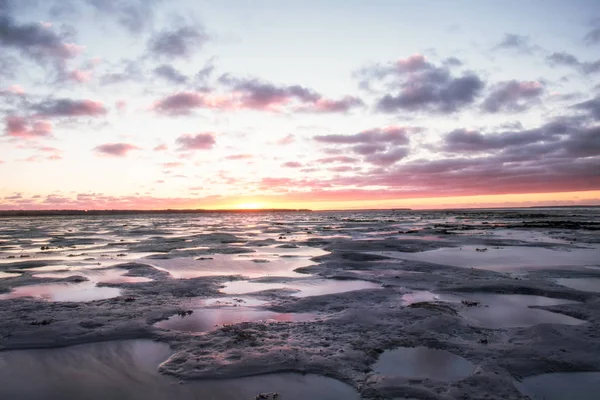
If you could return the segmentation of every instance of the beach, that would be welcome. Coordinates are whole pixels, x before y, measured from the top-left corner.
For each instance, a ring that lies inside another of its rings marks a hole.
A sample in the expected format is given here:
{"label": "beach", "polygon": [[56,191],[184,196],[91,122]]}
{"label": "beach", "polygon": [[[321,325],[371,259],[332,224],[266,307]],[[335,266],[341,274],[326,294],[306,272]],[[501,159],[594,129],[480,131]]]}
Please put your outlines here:
{"label": "beach", "polygon": [[528,399],[593,399],[600,389],[600,207],[559,207],[510,209],[413,211],[407,210],[251,212],[233,213],[16,216],[0,217],[0,399],[243,399],[266,398],[295,399]]}

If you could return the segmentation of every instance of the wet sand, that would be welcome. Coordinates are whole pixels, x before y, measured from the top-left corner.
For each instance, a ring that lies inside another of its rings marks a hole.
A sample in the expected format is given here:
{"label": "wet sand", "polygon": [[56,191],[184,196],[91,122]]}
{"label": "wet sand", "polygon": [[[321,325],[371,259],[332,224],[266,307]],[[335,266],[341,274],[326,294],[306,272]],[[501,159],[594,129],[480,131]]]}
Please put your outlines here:
{"label": "wet sand", "polygon": [[600,208],[413,212],[407,211],[116,216],[0,218],[0,398],[39,399],[111,398],[254,399],[259,393],[280,392],[281,398],[446,399],[477,398],[506,399],[545,398],[544,378],[553,372],[562,388],[577,387],[582,399],[595,387],[595,375],[580,375],[600,371],[600,288]]}

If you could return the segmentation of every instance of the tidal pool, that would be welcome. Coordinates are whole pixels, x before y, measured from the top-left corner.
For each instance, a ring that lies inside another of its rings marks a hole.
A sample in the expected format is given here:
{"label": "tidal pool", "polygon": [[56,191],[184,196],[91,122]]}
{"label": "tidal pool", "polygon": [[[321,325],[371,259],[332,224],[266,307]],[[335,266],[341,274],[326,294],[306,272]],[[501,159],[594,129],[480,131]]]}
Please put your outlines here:
{"label": "tidal pool", "polygon": [[600,372],[569,372],[565,373],[552,373],[539,375],[526,378],[517,385],[522,394],[528,396],[533,400],[562,400],[566,399],[589,400],[598,400],[600,392]]}
{"label": "tidal pool", "polygon": [[0,352],[0,399],[36,400],[162,400],[166,399],[189,400],[243,400],[254,399],[259,393],[278,392],[281,400],[302,400],[307,399],[336,400],[340,399],[359,400],[359,395],[352,387],[330,378],[309,374],[281,373],[234,379],[190,381],[178,385],[177,380],[159,373],[158,368],[172,353],[168,345],[147,340],[130,340],[85,344],[53,349],[24,350]]}
{"label": "tidal pool", "polygon": [[14,288],[11,292],[0,294],[0,300],[19,298],[26,297],[31,297],[56,302],[84,302],[117,297],[121,295],[120,289],[108,287],[99,287],[93,282],[83,282],[81,283],[54,283],[34,285],[21,286]]}
{"label": "tidal pool", "polygon": [[410,379],[431,379],[441,381],[453,381],[462,379],[470,375],[473,371],[475,366],[467,360],[461,357],[444,350],[434,349],[420,346],[412,348],[407,347],[403,347],[383,352],[373,367],[373,371],[379,374]]}
{"label": "tidal pool", "polygon": [[280,313],[246,307],[223,306],[225,307],[207,308],[192,310],[194,313],[185,316],[175,315],[166,320],[160,321],[154,326],[165,329],[189,332],[204,332],[216,329],[218,326],[234,324],[245,322],[250,322],[271,320],[278,322],[297,322],[310,321],[316,319],[316,314],[306,313]]}
{"label": "tidal pool", "polygon": [[528,306],[547,306],[563,304],[572,304],[577,302],[569,300],[550,298],[541,296],[525,295],[511,295],[480,293],[467,294],[461,296],[467,300],[480,302],[479,306],[467,307],[463,308],[460,313],[463,317],[481,326],[494,329],[499,328],[526,327],[544,323],[551,323],[571,325],[577,325],[586,322],[566,315],[535,308],[531,308]]}
{"label": "tidal pool", "polygon": [[600,278],[561,278],[555,280],[560,285],[582,291],[591,292],[600,292]]}
{"label": "tidal pool", "polygon": [[285,289],[298,291],[291,296],[298,297],[305,297],[340,293],[365,289],[376,289],[381,288],[381,285],[371,282],[359,280],[312,279],[305,279],[301,280],[290,281],[279,283],[269,283],[246,281],[234,281],[226,283],[224,288],[220,292],[227,294],[243,294],[275,289]]}

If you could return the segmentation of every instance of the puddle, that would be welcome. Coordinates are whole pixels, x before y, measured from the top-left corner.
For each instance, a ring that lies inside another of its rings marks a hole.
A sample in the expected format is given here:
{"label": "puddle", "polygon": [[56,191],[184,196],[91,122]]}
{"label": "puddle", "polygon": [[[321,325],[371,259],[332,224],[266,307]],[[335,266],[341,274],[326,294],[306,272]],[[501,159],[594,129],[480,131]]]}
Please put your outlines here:
{"label": "puddle", "polygon": [[600,292],[600,278],[560,278],[555,280],[560,285],[582,291],[591,292]]}
{"label": "puddle", "polygon": [[316,264],[305,257],[288,257],[265,253],[254,253],[250,256],[228,255],[215,254],[207,255],[197,258],[150,259],[144,262],[167,272],[177,279],[186,279],[205,276],[215,276],[242,275],[249,278],[255,278],[265,276],[306,277],[293,271],[298,268]]}
{"label": "puddle", "polygon": [[333,294],[365,289],[380,289],[381,285],[371,282],[358,280],[310,279],[299,280],[281,283],[269,283],[242,281],[227,282],[221,292],[227,294],[243,294],[275,289],[286,289],[298,292],[291,295],[297,297],[319,296],[320,295]]}
{"label": "puddle", "polygon": [[428,291],[416,291],[402,295],[401,300],[403,305],[408,305],[421,302],[449,301],[458,301],[452,296],[446,295],[442,295]]}
{"label": "puddle", "polygon": [[475,366],[467,360],[461,357],[444,350],[434,349],[423,347],[416,347],[412,348],[403,347],[383,352],[373,367],[373,371],[379,374],[410,379],[431,379],[441,381],[453,381],[462,379],[470,375],[473,371]]}
{"label": "puddle", "polygon": [[460,315],[474,323],[481,326],[494,329],[501,328],[526,327],[544,323],[550,323],[572,325],[576,325],[585,323],[585,321],[561,314],[539,309],[529,308],[529,306],[547,306],[563,304],[572,304],[578,302],[562,299],[557,299],[539,296],[525,295],[510,295],[479,293],[461,295],[464,299],[481,302],[480,306],[468,307],[461,309]]}
{"label": "puddle", "polygon": [[13,273],[8,273],[1,271],[0,272],[0,279],[7,278],[12,278],[20,276],[21,275],[17,272]]}
{"label": "puddle", "polygon": [[600,372],[570,372],[568,373],[553,373],[540,375],[526,378],[517,385],[522,394],[528,396],[533,400],[561,400],[566,399],[589,400],[595,400],[599,398],[600,388]]}
{"label": "puddle", "polygon": [[261,392],[278,392],[281,400],[301,400],[308,399],[335,400],[339,399],[358,400],[359,396],[353,388],[334,379],[308,374],[281,373],[236,379],[189,381],[182,385],[178,384],[176,379],[162,375],[157,371],[159,364],[167,359],[172,353],[168,345],[145,340],[129,340],[86,344],[54,349],[23,350],[0,352],[0,398],[27,400],[75,400],[79,399],[94,400],[162,400],[167,399],[190,400],[244,400],[253,399]]}
{"label": "puddle", "polygon": [[154,326],[165,329],[189,332],[204,332],[216,329],[220,325],[226,325],[235,324],[243,322],[251,322],[271,320],[278,322],[301,322],[315,320],[316,315],[309,313],[279,313],[263,310],[258,310],[246,307],[225,306],[224,307],[197,309],[190,315],[183,316],[175,315],[170,317],[169,319],[158,322]]}
{"label": "puddle", "polygon": [[121,295],[120,289],[107,287],[97,287],[94,282],[85,282],[81,283],[57,283],[23,286],[17,287],[8,293],[0,294],[0,300],[11,299],[25,297],[32,297],[48,301],[59,302],[84,302],[103,299],[113,298]]}
{"label": "puddle", "polygon": [[131,283],[148,282],[152,280],[145,277],[137,277],[127,276],[123,275],[128,271],[121,269],[105,269],[73,268],[68,271],[49,272],[47,273],[35,274],[36,277],[47,278],[64,278],[75,275],[80,275],[84,276],[94,283]]}
{"label": "puddle", "polygon": [[[534,247],[512,246],[504,246],[499,248],[482,246],[464,246],[456,248],[444,248],[414,253],[398,252],[373,252],[371,253],[400,259],[420,261],[452,266],[483,269],[504,272],[513,270],[558,267],[581,266],[593,265],[597,263],[599,251],[598,249],[586,249],[558,250]],[[484,251],[477,251],[478,248],[488,250]]]}

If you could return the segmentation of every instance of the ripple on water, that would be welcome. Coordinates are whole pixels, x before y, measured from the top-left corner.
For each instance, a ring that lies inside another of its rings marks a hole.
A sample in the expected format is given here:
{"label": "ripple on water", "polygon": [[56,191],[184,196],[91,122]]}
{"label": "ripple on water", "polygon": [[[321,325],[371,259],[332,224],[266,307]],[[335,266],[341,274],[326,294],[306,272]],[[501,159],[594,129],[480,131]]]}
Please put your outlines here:
{"label": "ripple on water", "polygon": [[467,360],[461,357],[444,350],[434,349],[423,347],[403,347],[383,352],[373,367],[373,371],[378,374],[409,379],[431,379],[441,381],[453,381],[462,379],[470,375],[473,371],[475,366]]}
{"label": "ripple on water", "polygon": [[190,400],[251,400],[260,392],[279,392],[281,399],[291,400],[318,399],[322,400],[359,399],[358,393],[348,385],[330,378],[308,374],[281,373],[234,379],[190,381],[180,386],[175,379],[157,373],[158,365],[172,354],[168,345],[146,340],[130,340],[87,344],[53,349],[24,350],[0,352],[0,399],[46,400],[74,400],[78,399],[95,400],[162,400],[167,399]]}
{"label": "ripple on water", "polygon": [[534,376],[523,379],[517,386],[523,395],[529,396],[533,400],[562,400],[566,399],[589,400],[598,400],[600,391],[600,372],[570,372],[566,373],[553,373]]}

